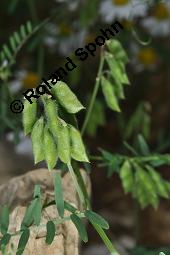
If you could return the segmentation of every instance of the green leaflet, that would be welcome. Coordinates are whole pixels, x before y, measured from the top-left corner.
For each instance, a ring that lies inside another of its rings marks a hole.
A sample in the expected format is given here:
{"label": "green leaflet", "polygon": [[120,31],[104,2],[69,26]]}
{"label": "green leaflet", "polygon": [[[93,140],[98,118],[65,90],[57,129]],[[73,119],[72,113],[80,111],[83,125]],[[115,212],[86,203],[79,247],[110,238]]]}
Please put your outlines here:
{"label": "green leaflet", "polygon": [[122,181],[122,183],[125,193],[127,193],[133,190],[134,183],[134,179],[133,172],[132,168],[128,160],[125,160],[121,168],[120,173],[120,177]]}
{"label": "green leaflet", "polygon": [[57,114],[58,116],[57,106],[56,102],[51,99],[44,99],[44,106],[47,118],[49,128],[55,138],[57,137],[57,133],[58,123],[58,119]]}
{"label": "green leaflet", "polygon": [[75,213],[77,210],[77,208],[76,208],[72,205],[69,203],[65,201],[64,202],[64,208],[70,212]]}
{"label": "green leaflet", "polygon": [[0,240],[0,251],[1,249],[2,246],[6,246],[9,242],[11,238],[11,235],[7,233],[7,234],[4,235]]}
{"label": "green leaflet", "polygon": [[42,205],[41,198],[41,190],[39,185],[35,185],[34,192],[35,205],[34,210],[34,224],[38,226],[40,224],[41,218]]}
{"label": "green leaflet", "polygon": [[83,105],[80,103],[76,96],[64,82],[60,81],[58,81],[56,85],[52,87],[51,92],[52,90],[52,93],[59,102],[66,110],[68,113],[72,113],[73,114],[78,112],[83,109],[84,109]]}
{"label": "green leaflet", "polygon": [[58,156],[57,149],[57,147],[55,143],[54,138],[50,132],[47,126],[47,124],[44,129],[44,153],[45,159],[47,163],[48,169],[51,170],[53,169],[56,164]]}
{"label": "green leaflet", "polygon": [[6,234],[8,230],[9,222],[9,207],[7,206],[3,206],[2,211],[0,217],[0,230],[2,234]]}
{"label": "green leaflet", "polygon": [[28,229],[24,229],[22,233],[19,241],[16,255],[19,255],[23,254],[25,248],[29,239],[30,234],[30,230]]}
{"label": "green leaflet", "polygon": [[148,172],[152,179],[155,185],[155,189],[157,190],[157,194],[158,194],[163,197],[166,198],[170,197],[169,196],[167,188],[165,183],[164,182],[164,181],[160,175],[160,174],[155,171],[152,167],[148,166],[147,165]]}
{"label": "green leaflet", "polygon": [[61,161],[67,164],[70,163],[71,158],[70,147],[70,138],[69,133],[68,126],[61,123],[60,122],[58,126],[57,137],[57,141],[58,155]]}
{"label": "green leaflet", "polygon": [[143,136],[142,135],[138,135],[138,141],[141,153],[143,154],[141,155],[147,156],[151,154],[151,153],[147,144]]}
{"label": "green leaflet", "polygon": [[65,216],[64,215],[64,201],[63,197],[62,182],[61,175],[58,173],[56,173],[55,176],[54,184],[55,196],[55,201],[60,218],[61,217]]}
{"label": "green leaflet", "polygon": [[37,212],[41,213],[39,206],[41,205],[39,199],[40,198],[35,198],[31,203],[28,208],[27,208],[23,219],[21,224],[21,228],[24,229],[27,227],[28,227],[34,223],[37,225],[39,225],[41,215],[37,215]]}
{"label": "green leaflet", "polygon": [[78,161],[83,162],[89,162],[85,149],[81,136],[80,132],[74,127],[71,125],[69,125],[70,136],[71,144],[71,157]]}
{"label": "green leaflet", "polygon": [[29,134],[31,132],[36,121],[37,107],[37,103],[35,99],[34,99],[32,104],[31,104],[26,100],[25,99],[24,106],[23,117],[23,121],[24,131],[25,135]]}
{"label": "green leaflet", "polygon": [[111,109],[116,111],[119,112],[121,111],[119,107],[117,99],[115,94],[114,89],[112,85],[106,78],[102,77],[101,82],[102,80],[101,86],[102,84],[102,90],[107,104],[110,109],[111,107]]}
{"label": "green leaflet", "polygon": [[41,218],[42,205],[41,200],[41,190],[39,185],[35,185],[34,192],[34,198],[31,202],[31,204],[27,208],[23,219],[21,225],[21,229],[24,229],[28,227],[33,223],[38,226],[40,224]]}
{"label": "green leaflet", "polygon": [[88,209],[85,213],[85,215],[92,224],[95,223],[97,224],[104,229],[109,229],[109,226],[106,220],[98,214],[89,210]]}
{"label": "green leaflet", "polygon": [[81,238],[84,242],[87,242],[88,240],[88,238],[86,230],[84,226],[84,225],[81,220],[77,215],[73,214],[71,214],[70,217],[72,221],[77,229]]}
{"label": "green leaflet", "polygon": [[49,246],[53,241],[55,236],[55,230],[56,232],[55,227],[55,223],[54,225],[53,221],[48,221],[46,227],[47,229],[46,242]]}
{"label": "green leaflet", "polygon": [[135,173],[135,185],[133,195],[133,197],[137,199],[138,200],[141,207],[144,208],[149,204],[149,195],[145,190],[143,186],[142,184],[141,186],[141,181],[139,175],[137,174],[138,172],[137,170]]}
{"label": "green leaflet", "polygon": [[137,190],[139,189],[140,191],[138,195],[139,201],[144,208],[147,204],[151,204],[154,208],[157,208],[159,200],[158,202],[158,199],[157,192],[155,188],[155,186],[153,182],[148,173],[139,166],[140,165],[135,164],[136,170],[136,179],[137,181],[136,186]]}
{"label": "green leaflet", "polygon": [[43,143],[44,137],[44,119],[41,117],[42,118],[38,119],[34,126],[31,134],[32,144],[34,156],[35,164],[43,160],[44,158],[44,147]]}

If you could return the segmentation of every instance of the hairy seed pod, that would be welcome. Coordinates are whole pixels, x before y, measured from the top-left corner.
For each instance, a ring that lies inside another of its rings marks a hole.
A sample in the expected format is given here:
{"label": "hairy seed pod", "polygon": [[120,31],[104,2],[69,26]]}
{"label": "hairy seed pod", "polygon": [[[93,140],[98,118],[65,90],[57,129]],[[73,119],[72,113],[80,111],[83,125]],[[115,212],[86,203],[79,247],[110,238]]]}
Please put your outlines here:
{"label": "hairy seed pod", "polygon": [[48,122],[48,126],[51,132],[55,138],[56,140],[57,136],[58,122],[58,119],[57,114],[58,116],[57,109],[57,104],[51,99],[45,99],[44,101],[44,105],[47,118]]}
{"label": "hairy seed pod", "polygon": [[55,143],[54,138],[50,132],[50,131],[47,126],[47,124],[44,129],[44,151],[45,159],[47,163],[48,169],[51,170],[53,169],[56,164],[58,158],[57,153],[57,147]]}
{"label": "hairy seed pod", "polygon": [[53,87],[51,91],[54,96],[65,109],[68,113],[72,113],[73,114],[78,112],[83,109],[85,108],[83,106],[77,98],[76,96],[64,82],[60,81],[54,86]]}
{"label": "hairy seed pod", "polygon": [[24,131],[25,135],[29,134],[31,132],[34,125],[36,121],[37,108],[37,104],[36,100],[33,100],[33,103],[31,104],[26,100],[25,99],[24,106],[23,117],[23,121]]}
{"label": "hairy seed pod", "polygon": [[44,158],[44,148],[43,144],[44,130],[44,120],[41,116],[41,118],[37,120],[34,126],[31,134],[32,144],[34,156],[35,164],[43,160]]}
{"label": "hairy seed pod", "polygon": [[58,155],[61,161],[67,164],[70,163],[71,158],[70,153],[70,139],[68,127],[67,125],[63,125],[61,122],[59,126],[58,125],[57,136],[57,141]]}
{"label": "hairy seed pod", "polygon": [[81,136],[80,132],[74,127],[71,124],[69,127],[71,143],[71,157],[78,161],[85,162],[89,162],[85,149]]}

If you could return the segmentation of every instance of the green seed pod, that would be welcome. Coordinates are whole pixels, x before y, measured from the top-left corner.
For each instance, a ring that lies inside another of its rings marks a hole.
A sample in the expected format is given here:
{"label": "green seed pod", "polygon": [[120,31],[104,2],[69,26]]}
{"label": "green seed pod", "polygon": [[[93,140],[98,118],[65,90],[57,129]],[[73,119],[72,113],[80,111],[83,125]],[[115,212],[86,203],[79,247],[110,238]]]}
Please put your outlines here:
{"label": "green seed pod", "polygon": [[67,125],[64,125],[60,123],[59,127],[58,125],[57,137],[57,141],[58,155],[62,162],[66,163],[66,164],[70,163],[71,158],[70,151],[70,139],[68,127]]}
{"label": "green seed pod", "polygon": [[44,119],[41,117],[42,118],[38,119],[34,126],[31,134],[32,144],[34,156],[35,164],[43,160],[44,158],[44,148],[43,144],[44,130]]}
{"label": "green seed pod", "polygon": [[51,99],[45,99],[44,104],[45,110],[47,117],[48,122],[48,126],[51,132],[55,138],[56,140],[57,136],[58,122],[58,119],[57,114],[58,116],[57,109],[57,104]]}
{"label": "green seed pod", "polygon": [[85,149],[81,136],[80,132],[75,128],[71,125],[69,127],[71,143],[71,157],[78,161],[85,162],[89,162]]}
{"label": "green seed pod", "polygon": [[31,104],[26,100],[25,99],[24,106],[23,117],[23,121],[24,131],[25,135],[29,134],[31,132],[36,121],[37,108],[37,104],[36,100],[33,100],[33,103]]}
{"label": "green seed pod", "polygon": [[77,98],[76,96],[64,82],[60,81],[54,86],[53,86],[52,90],[51,90],[54,96],[65,109],[68,113],[72,113],[73,114],[78,112],[83,109],[85,108],[83,106]]}
{"label": "green seed pod", "polygon": [[56,164],[58,158],[57,153],[57,147],[55,143],[54,139],[47,126],[45,126],[44,131],[44,151],[45,159],[47,163],[48,169],[51,170],[53,169]]}

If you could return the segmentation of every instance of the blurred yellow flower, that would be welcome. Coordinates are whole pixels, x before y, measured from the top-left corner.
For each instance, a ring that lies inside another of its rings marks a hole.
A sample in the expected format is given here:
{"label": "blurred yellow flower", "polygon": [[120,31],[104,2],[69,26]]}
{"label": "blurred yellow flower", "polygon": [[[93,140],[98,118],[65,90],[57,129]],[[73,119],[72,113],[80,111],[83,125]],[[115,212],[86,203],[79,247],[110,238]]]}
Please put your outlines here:
{"label": "blurred yellow flower", "polygon": [[65,23],[61,23],[59,26],[60,32],[63,36],[69,36],[71,34],[72,30],[73,29],[69,26],[67,26],[69,25]]}
{"label": "blurred yellow flower", "polygon": [[130,1],[128,0],[112,0],[113,4],[117,5],[121,5],[119,6],[124,5],[125,5]]}
{"label": "blurred yellow flower", "polygon": [[91,33],[90,33],[86,35],[85,40],[86,45],[87,44],[93,42],[96,36],[95,34]]}
{"label": "blurred yellow flower", "polygon": [[156,51],[152,48],[149,47],[145,48],[140,49],[139,53],[138,51],[138,58],[141,63],[146,66],[150,66],[156,64],[158,57]]}
{"label": "blurred yellow flower", "polygon": [[133,24],[134,26],[133,21],[128,20],[124,20],[121,22],[123,26],[126,30],[130,30],[133,26]]}
{"label": "blurred yellow flower", "polygon": [[39,82],[39,78],[37,74],[33,72],[28,72],[22,81],[22,83],[23,87],[29,89],[29,88],[33,88],[37,87]]}
{"label": "blurred yellow flower", "polygon": [[166,5],[164,3],[160,3],[158,4],[157,4],[154,10],[153,14],[155,17],[156,18],[159,20],[161,20],[165,19],[170,18],[170,12]]}

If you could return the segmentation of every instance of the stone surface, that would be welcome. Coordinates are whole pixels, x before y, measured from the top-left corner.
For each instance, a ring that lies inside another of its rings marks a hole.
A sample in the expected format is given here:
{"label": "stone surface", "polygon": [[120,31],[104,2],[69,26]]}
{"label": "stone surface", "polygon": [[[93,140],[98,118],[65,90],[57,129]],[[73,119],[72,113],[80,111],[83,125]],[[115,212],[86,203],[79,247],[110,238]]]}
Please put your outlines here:
{"label": "stone surface", "polygon": [[[26,207],[25,207],[32,198],[35,184],[39,184],[41,186],[41,190],[42,196],[44,201],[48,202],[54,199],[53,186],[53,177],[54,171],[58,171],[60,170],[55,170],[49,173],[47,169],[37,169],[26,174],[12,179],[7,183],[0,186],[0,205],[10,204],[11,208],[9,231],[11,233],[16,231],[20,229],[20,225],[24,215]],[[79,237],[76,229],[72,222],[68,221],[57,227],[56,235],[52,245],[48,246],[45,242],[46,228],[46,222],[51,219],[58,217],[56,207],[53,205],[44,210],[42,215],[41,228],[31,227],[31,232],[29,241],[24,252],[24,255],[29,255],[33,254],[40,255],[46,255],[47,253],[51,255],[55,254],[60,255],[79,255]],[[63,176],[62,181],[63,190],[64,194],[64,199],[75,206],[80,208],[80,204],[71,178],[68,172]],[[83,177],[90,194],[90,183],[89,179],[84,171],[82,171]],[[14,245],[14,250],[11,254],[15,254],[15,250],[17,246],[18,242],[19,236],[14,236],[16,237],[12,237],[11,241]],[[8,247],[9,251],[11,251],[10,244]],[[69,213],[67,211],[66,217]]]}

